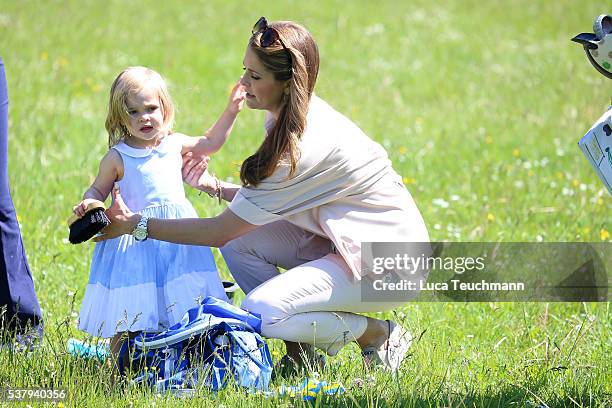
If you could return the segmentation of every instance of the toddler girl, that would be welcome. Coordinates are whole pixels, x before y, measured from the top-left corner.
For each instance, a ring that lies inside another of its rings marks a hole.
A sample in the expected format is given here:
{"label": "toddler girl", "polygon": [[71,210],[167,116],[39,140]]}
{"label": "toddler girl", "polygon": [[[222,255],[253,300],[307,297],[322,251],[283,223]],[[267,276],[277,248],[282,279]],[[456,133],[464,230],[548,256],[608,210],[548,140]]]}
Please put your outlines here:
{"label": "toddler girl", "polygon": [[79,328],[94,336],[111,338],[111,351],[115,352],[119,350],[124,332],[136,333],[142,331],[157,332],[169,327],[180,320],[185,311],[197,305],[196,301],[208,295],[227,300],[209,247],[174,244],[147,238],[146,218],[193,218],[198,216],[185,196],[181,171],[183,154],[190,152],[195,157],[203,157],[215,152],[223,145],[244,102],[245,93],[239,83],[234,86],[226,110],[204,137],[192,137],[172,132],[174,109],[164,81],[158,73],[145,67],[132,67],[123,71],[115,80],[111,89],[106,126],[109,136],[109,150],[101,160],[98,176],[83,196],[83,200],[72,210],[81,217],[92,200],[105,201],[116,183],[126,204],[143,216],[143,220],[131,235],[126,235],[96,244],[91,265],[90,276],[80,313]]}

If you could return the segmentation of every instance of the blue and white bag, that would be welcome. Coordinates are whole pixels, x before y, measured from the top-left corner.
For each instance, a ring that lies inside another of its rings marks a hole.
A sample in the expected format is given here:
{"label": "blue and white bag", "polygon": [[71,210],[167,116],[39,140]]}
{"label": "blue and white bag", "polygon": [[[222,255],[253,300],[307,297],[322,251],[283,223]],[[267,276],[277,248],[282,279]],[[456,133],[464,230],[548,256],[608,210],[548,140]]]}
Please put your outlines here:
{"label": "blue and white bag", "polygon": [[267,345],[260,335],[261,325],[260,317],[213,297],[206,297],[200,306],[187,311],[180,322],[160,333],[154,334],[141,334],[123,345],[119,357],[119,371],[124,374],[129,366],[132,371],[137,373],[132,383],[149,385],[160,391],[171,389],[194,388],[204,385],[215,391],[225,387],[230,378],[234,378],[235,384],[256,390],[267,391],[272,371],[272,361]]}

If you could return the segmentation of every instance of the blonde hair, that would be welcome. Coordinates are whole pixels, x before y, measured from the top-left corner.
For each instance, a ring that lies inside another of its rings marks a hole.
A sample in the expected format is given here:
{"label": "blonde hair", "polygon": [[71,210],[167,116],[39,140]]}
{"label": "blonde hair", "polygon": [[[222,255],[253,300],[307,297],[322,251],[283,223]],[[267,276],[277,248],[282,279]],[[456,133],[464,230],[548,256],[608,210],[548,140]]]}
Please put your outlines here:
{"label": "blonde hair", "polygon": [[276,30],[286,48],[278,41],[267,47],[261,47],[260,41],[262,32],[257,33],[251,37],[248,45],[262,63],[267,70],[274,74],[275,79],[281,81],[289,81],[289,95],[283,95],[280,112],[274,126],[268,132],[267,136],[257,151],[242,163],[240,174],[241,182],[245,185],[255,186],[273,173],[281,161],[287,161],[290,167],[288,177],[294,176],[299,158],[298,143],[306,127],[306,118],[310,101],[317,78],[319,66],[319,55],[317,46],[311,35],[303,26],[291,21],[279,21],[268,25]]}
{"label": "blonde hair", "polygon": [[105,124],[109,137],[109,148],[115,145],[125,138],[130,136],[126,125],[129,121],[129,116],[127,103],[127,99],[130,94],[137,92],[145,87],[150,86],[157,90],[161,110],[163,118],[163,124],[170,133],[174,120],[174,106],[168,91],[167,86],[163,78],[155,71],[145,67],[137,66],[135,67],[128,67],[117,76],[111,87],[109,98],[108,112]]}

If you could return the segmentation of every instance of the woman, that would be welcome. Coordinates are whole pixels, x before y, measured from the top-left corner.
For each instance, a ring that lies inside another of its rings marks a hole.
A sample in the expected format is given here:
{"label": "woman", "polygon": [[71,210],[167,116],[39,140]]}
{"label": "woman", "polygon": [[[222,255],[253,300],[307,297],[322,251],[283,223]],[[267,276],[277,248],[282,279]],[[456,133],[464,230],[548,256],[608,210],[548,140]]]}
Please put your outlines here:
{"label": "woman", "polygon": [[[312,344],[333,356],[349,341],[356,341],[362,349],[366,365],[378,363],[389,369],[397,369],[410,343],[410,335],[397,324],[354,314],[390,310],[405,302],[361,302],[361,243],[372,241],[401,241],[424,242],[429,240],[424,222],[410,195],[393,169],[384,149],[365,135],[356,125],[333,109],[313,93],[319,66],[319,56],[316,44],[307,30],[294,22],[277,22],[269,25],[263,17],[255,24],[244,58],[245,73],[242,80],[246,93],[246,105],[252,109],[266,110],[266,137],[257,151],[243,162],[240,175],[242,186],[221,182],[203,171],[203,164],[188,160],[184,169],[185,180],[193,186],[232,203],[221,215],[206,219],[161,220],[151,219],[144,223],[123,204],[118,192],[114,191],[115,202],[107,212],[112,222],[99,239],[106,239],[128,233],[147,233],[151,238],[180,243],[220,247],[231,273],[247,295],[241,307],[263,316],[262,335],[286,340],[288,357],[301,364],[301,344]],[[277,267],[288,269],[282,275]]]}

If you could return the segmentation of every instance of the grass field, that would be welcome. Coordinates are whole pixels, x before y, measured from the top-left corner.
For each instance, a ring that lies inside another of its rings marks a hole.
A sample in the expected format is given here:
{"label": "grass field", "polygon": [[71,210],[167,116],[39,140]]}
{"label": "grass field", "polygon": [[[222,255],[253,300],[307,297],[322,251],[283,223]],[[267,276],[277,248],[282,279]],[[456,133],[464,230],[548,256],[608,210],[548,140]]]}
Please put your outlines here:
{"label": "grass field", "polygon": [[[118,1],[0,1],[0,53],[6,65],[10,97],[9,169],[11,188],[46,325],[45,345],[29,354],[0,353],[0,387],[66,387],[70,393],[69,406],[180,406],[186,402],[174,397],[154,395],[145,390],[112,387],[107,369],[90,361],[75,360],[64,351],[67,337],[85,337],[75,328],[93,245],[70,246],[64,221],[96,174],[98,162],[107,148],[104,126],[108,90],[116,74],[129,65],[147,65],[165,75],[178,110],[175,130],[190,134],[201,134],[224,109],[230,85],[241,75],[243,54],[253,23],[263,14],[270,20],[291,19],[305,24],[317,40],[322,58],[317,93],[363,128],[367,134],[384,145],[423,214],[433,241],[570,241],[611,242],[612,200],[575,143],[609,105],[611,83],[589,65],[580,47],[569,40],[575,33],[589,31],[594,16],[608,12],[603,1],[416,1],[242,2],[208,1],[131,3]],[[419,337],[398,376],[364,373],[356,346],[344,349],[319,376],[327,381],[341,381],[349,390],[344,396],[317,401],[317,406],[457,406],[461,407],[612,406],[611,322],[610,303],[415,303],[399,309],[395,317]],[[261,140],[263,112],[243,110],[229,142],[211,161],[211,169],[223,179],[236,181],[240,162],[256,149]],[[206,406],[301,406],[300,399],[249,396],[229,388],[215,396],[204,393],[188,403]],[[200,215],[215,215],[222,209],[212,200],[187,191]],[[282,354],[281,342],[270,341],[275,360]],[[217,250],[214,254],[224,277],[230,276]]]}

